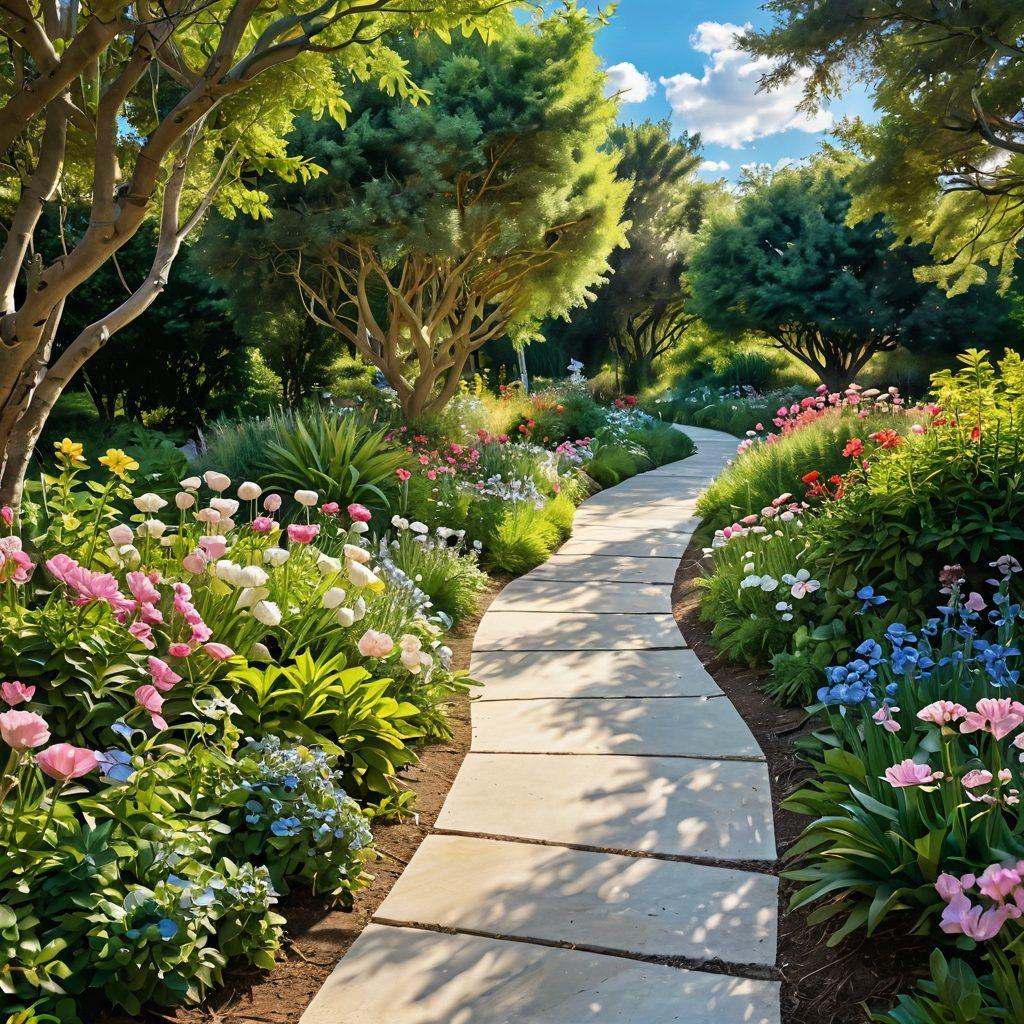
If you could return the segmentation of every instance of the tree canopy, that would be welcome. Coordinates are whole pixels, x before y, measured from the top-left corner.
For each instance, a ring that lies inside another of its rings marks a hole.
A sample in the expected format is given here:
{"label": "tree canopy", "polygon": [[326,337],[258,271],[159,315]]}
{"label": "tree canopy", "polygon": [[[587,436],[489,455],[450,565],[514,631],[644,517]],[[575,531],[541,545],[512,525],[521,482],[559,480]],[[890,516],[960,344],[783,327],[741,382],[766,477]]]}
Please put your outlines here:
{"label": "tree canopy", "polygon": [[883,114],[875,125],[854,121],[843,126],[842,135],[866,157],[851,180],[856,218],[886,212],[900,233],[931,244],[936,266],[918,268],[919,277],[938,281],[955,293],[986,279],[985,263],[997,267],[1002,284],[1009,284],[1017,248],[1024,232],[1024,5],[1017,0],[768,0],[764,7],[778,18],[773,28],[745,34],[744,45],[779,62],[764,82],[770,88],[811,70],[804,88],[809,107],[839,94],[851,80],[860,80],[872,89],[875,107]]}
{"label": "tree canopy", "polygon": [[[264,0],[184,0],[170,4],[121,0],[59,4],[52,0],[0,0],[0,182],[0,219],[5,230],[0,261],[0,499],[16,502],[31,448],[50,409],[73,374],[119,330],[136,318],[160,295],[181,245],[214,203],[224,212],[266,213],[263,191],[250,185],[252,170],[296,180],[318,173],[302,152],[286,151],[285,140],[300,109],[341,122],[347,113],[344,92],[353,81],[372,82],[375,89],[417,101],[427,98],[386,38],[396,31],[436,33],[487,31],[513,22],[501,0],[440,0],[411,7],[402,0],[298,0],[286,6]],[[67,298],[124,246],[150,216],[158,223],[157,238],[141,283],[113,309],[102,310],[54,360],[53,341]],[[62,236],[59,256],[49,261],[40,258],[39,230],[44,207],[52,202],[90,208],[82,233]]]}
{"label": "tree canopy", "polygon": [[327,172],[302,188],[279,183],[268,186],[271,221],[226,224],[221,246],[213,248],[211,266],[223,267],[241,293],[263,291],[267,266],[293,281],[310,315],[337,331],[356,351],[382,371],[411,417],[441,407],[454,393],[469,356],[489,340],[507,334],[526,339],[543,315],[563,315],[586,300],[608,269],[608,254],[625,240],[620,220],[629,185],[615,178],[615,156],[604,148],[615,114],[615,103],[602,97],[604,82],[592,44],[598,21],[570,5],[552,17],[510,30],[489,46],[474,37],[451,41],[406,36],[394,42],[412,76],[430,96],[430,105],[395,105],[373,88],[353,90],[351,123],[344,132],[328,121],[300,120],[291,139],[291,149],[307,155]]}
{"label": "tree canopy", "polygon": [[751,182],[732,214],[714,220],[705,233],[691,263],[692,308],[713,329],[727,332],[760,331],[811,369],[834,391],[851,383],[873,355],[902,346],[930,352],[966,348],[999,319],[991,287],[952,300],[934,285],[916,280],[915,272],[928,261],[927,245],[901,245],[881,214],[851,225],[847,222],[853,196],[845,182],[849,169],[824,158],[812,166],[782,171],[766,180]]}

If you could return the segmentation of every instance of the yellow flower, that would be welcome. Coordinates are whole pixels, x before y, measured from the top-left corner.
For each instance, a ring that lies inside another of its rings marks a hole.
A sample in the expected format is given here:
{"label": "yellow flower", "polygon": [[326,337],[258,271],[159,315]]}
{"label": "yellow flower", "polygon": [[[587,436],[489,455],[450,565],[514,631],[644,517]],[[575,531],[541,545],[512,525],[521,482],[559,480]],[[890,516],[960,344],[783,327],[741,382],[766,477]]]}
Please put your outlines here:
{"label": "yellow flower", "polygon": [[111,448],[107,450],[106,454],[98,459],[98,462],[119,478],[124,479],[127,472],[139,469],[139,463],[120,449]]}
{"label": "yellow flower", "polygon": [[70,468],[86,468],[82,443],[72,441],[66,437],[62,441],[54,442],[55,454],[58,462]]}

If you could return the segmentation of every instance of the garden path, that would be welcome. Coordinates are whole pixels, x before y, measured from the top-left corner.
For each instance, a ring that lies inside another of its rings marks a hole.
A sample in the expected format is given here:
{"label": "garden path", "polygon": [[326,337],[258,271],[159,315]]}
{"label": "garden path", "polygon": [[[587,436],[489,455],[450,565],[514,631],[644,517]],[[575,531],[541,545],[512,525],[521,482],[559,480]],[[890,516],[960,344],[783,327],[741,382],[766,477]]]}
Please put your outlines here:
{"label": "garden path", "polygon": [[776,857],[768,772],[755,738],[681,637],[671,613],[671,583],[695,524],[695,498],[735,451],[735,437],[686,426],[699,447],[696,455],[601,492],[579,507],[572,537],[551,560],[507,587],[485,614],[474,642],[472,674],[485,685],[472,710],[473,743],[434,829],[302,1018],[304,1024],[779,1024],[779,987],[775,976],[777,881],[767,870]]}

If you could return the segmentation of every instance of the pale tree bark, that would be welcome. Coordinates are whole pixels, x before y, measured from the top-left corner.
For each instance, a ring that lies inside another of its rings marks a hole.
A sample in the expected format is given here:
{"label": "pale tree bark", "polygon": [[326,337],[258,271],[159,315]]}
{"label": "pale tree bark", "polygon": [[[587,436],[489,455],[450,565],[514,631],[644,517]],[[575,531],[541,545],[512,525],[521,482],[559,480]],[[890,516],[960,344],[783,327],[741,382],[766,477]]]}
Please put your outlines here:
{"label": "pale tree bark", "polygon": [[[301,16],[289,12],[271,20],[255,40],[247,33],[262,0],[236,0],[219,17],[219,37],[200,68],[189,68],[176,37],[210,8],[204,0],[104,0],[91,6],[80,27],[77,0],[59,8],[55,0],[0,0],[0,36],[14,54],[15,80],[0,110],[0,156],[22,172],[21,190],[0,252],[0,503],[17,504],[31,450],[51,408],[72,376],[111,336],[142,313],[159,296],[182,242],[200,221],[226,174],[228,162],[223,163],[190,214],[181,214],[181,197],[197,138],[223,101],[244,91],[261,74],[308,51],[324,53],[374,42],[366,20],[386,11],[410,13],[405,0],[327,0]],[[50,365],[53,340],[66,299],[126,244],[159,204],[161,224],[154,260],[144,282],[116,309],[105,311]],[[87,227],[72,247],[47,264],[32,241],[44,209],[59,189],[70,124],[92,147],[92,205]],[[140,143],[128,174],[124,175],[117,156],[127,100],[156,66],[183,89],[179,101]],[[317,37],[341,24],[345,26],[338,43],[322,44]],[[87,101],[85,82],[98,91]],[[491,8],[481,0],[479,16]]]}

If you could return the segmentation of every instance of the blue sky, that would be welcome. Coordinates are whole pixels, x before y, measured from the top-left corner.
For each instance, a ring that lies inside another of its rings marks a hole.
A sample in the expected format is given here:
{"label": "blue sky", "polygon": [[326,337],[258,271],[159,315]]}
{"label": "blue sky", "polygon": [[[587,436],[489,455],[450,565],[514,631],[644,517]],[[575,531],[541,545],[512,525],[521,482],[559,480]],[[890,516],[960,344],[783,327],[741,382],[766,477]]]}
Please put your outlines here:
{"label": "blue sky", "polygon": [[674,129],[702,132],[706,165],[704,176],[737,179],[742,164],[796,160],[815,151],[833,122],[850,113],[871,118],[871,103],[860,89],[844,97],[830,110],[811,118],[796,111],[800,90],[798,83],[772,94],[757,94],[756,85],[765,63],[754,64],[752,57],[737,50],[732,41],[735,28],[750,23],[758,27],[770,23],[757,0],[621,0],[610,24],[598,34],[597,47],[616,86],[627,89],[620,110],[621,121],[672,118]]}

